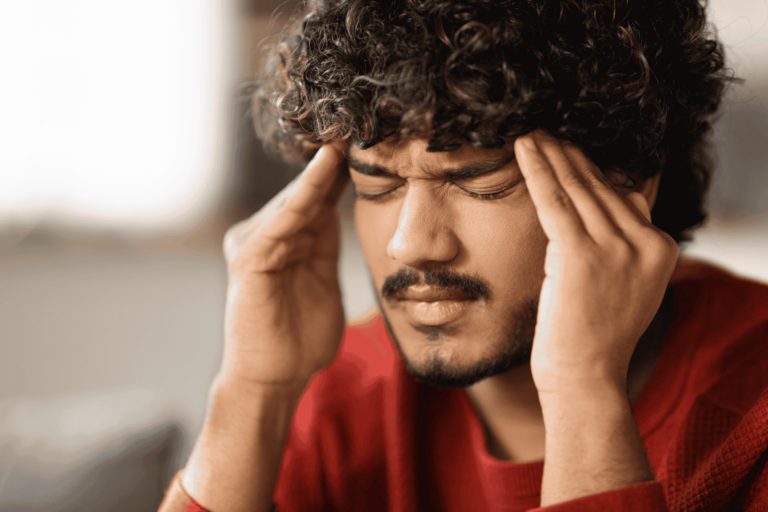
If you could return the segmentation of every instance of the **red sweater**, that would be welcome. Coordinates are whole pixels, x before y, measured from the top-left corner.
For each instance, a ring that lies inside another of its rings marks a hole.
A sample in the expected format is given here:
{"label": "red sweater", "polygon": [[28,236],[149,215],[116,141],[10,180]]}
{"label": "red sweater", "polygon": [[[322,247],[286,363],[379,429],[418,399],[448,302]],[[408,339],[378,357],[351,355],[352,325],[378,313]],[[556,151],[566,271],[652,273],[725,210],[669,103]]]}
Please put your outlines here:
{"label": "red sweater", "polygon": [[[484,430],[463,389],[430,389],[416,383],[408,374],[385,331],[380,316],[364,325],[349,328],[335,362],[314,378],[296,410],[274,497],[280,511],[529,511],[539,506],[543,461],[517,465],[495,459],[487,452]],[[673,315],[665,344],[653,374],[632,408],[657,480],[583,498],[539,510],[560,511],[768,510],[768,392],[763,392],[768,386],[768,286],[741,279],[706,264],[680,263],[670,284],[674,289]],[[178,477],[168,492],[162,512],[205,512],[182,493]]]}

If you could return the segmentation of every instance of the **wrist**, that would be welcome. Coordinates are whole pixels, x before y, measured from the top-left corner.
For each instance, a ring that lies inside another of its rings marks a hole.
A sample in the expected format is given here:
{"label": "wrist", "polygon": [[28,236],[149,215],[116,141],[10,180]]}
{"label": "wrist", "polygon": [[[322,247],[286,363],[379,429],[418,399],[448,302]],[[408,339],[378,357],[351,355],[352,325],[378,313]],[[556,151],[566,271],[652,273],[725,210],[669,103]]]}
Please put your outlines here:
{"label": "wrist", "polygon": [[[314,374],[307,371],[298,371],[292,364],[284,365],[277,363],[271,363],[267,365],[268,369],[262,368],[255,368],[255,364],[235,363],[234,361],[245,358],[234,357],[226,355],[214,380],[213,387],[222,388],[248,396],[260,397],[267,396],[275,396],[302,393],[309,383]],[[286,369],[286,365],[292,367]]]}
{"label": "wrist", "polygon": [[603,365],[595,363],[586,368],[552,368],[544,372],[534,372],[533,376],[536,387],[540,397],[555,396],[589,396],[615,392],[626,394],[627,384],[627,368],[620,365]]}
{"label": "wrist", "polygon": [[602,417],[606,414],[631,414],[631,408],[628,397],[625,383],[620,383],[613,379],[605,380],[601,379],[573,380],[560,380],[560,385],[539,389],[538,394],[544,418],[566,418],[574,414],[582,421],[592,418]]}
{"label": "wrist", "polygon": [[612,382],[589,381],[589,386],[562,388],[539,393],[546,434],[544,475],[542,483],[542,506],[568,501],[580,497],[616,489],[654,478],[632,412],[625,388]]}
{"label": "wrist", "polygon": [[294,407],[298,402],[309,381],[310,380],[277,384],[255,382],[249,379],[239,379],[225,373],[220,373],[214,379],[209,392],[209,401],[212,405],[217,403],[231,405],[237,404],[246,409],[255,413],[264,408],[269,408],[282,403]]}
{"label": "wrist", "polygon": [[302,386],[257,386],[233,379],[226,375],[218,375],[209,392],[208,414],[183,476],[183,488],[197,501],[208,510],[268,510],[271,504],[280,463],[293,416],[303,391]]}

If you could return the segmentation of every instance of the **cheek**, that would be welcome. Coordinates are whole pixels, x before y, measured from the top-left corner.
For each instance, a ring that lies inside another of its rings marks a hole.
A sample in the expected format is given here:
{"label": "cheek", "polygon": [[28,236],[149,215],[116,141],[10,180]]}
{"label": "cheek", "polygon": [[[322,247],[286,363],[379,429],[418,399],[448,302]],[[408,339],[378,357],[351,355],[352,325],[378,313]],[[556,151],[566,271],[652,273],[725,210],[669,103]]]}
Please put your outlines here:
{"label": "cheek", "polygon": [[[355,205],[355,222],[358,235],[365,258],[378,287],[385,276],[393,271],[386,266],[391,264],[387,256],[387,246],[397,227],[397,209],[387,208],[382,205],[375,205],[367,204],[358,200]],[[399,270],[395,267],[394,271]]]}
{"label": "cheek", "polygon": [[547,239],[538,220],[534,205],[529,201],[520,201],[497,208],[479,208],[463,216],[461,231],[461,237],[469,264],[503,294],[510,293],[515,295],[535,291],[540,285],[544,276],[544,260],[546,252]]}
{"label": "cheek", "polygon": [[[454,263],[487,279],[502,295],[528,293],[538,289],[544,276],[543,267],[547,241],[539,222],[533,204],[528,200],[518,200],[505,203],[489,204],[474,201],[455,210],[453,230],[461,243],[462,251]],[[397,228],[399,210],[395,203],[372,205],[358,200],[355,206],[355,222],[363,253],[377,287],[381,286],[386,277],[399,270],[399,264],[387,257],[387,246]]]}

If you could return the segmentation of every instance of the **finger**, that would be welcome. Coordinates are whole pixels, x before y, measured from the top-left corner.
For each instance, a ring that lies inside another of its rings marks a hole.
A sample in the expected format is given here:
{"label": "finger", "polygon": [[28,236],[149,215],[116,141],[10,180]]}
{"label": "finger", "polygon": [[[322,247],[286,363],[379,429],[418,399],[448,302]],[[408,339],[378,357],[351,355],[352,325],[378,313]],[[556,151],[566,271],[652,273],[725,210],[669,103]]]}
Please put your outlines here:
{"label": "finger", "polygon": [[[326,210],[335,210],[349,182],[349,171],[346,160],[343,160],[335,179],[328,187],[327,185],[328,190],[323,190],[319,196],[302,212],[307,221],[304,227],[312,232],[316,232],[324,226],[326,221],[322,220],[321,217],[326,214]],[[319,200],[321,196],[325,200]]]}
{"label": "finger", "polygon": [[298,176],[286,186],[275,196],[256,212],[249,217],[229,227],[224,238],[224,252],[228,259],[235,255],[247,241],[253,232],[266,220],[268,221],[274,218],[276,211],[283,207],[288,197],[293,194],[297,183]]}
{"label": "finger", "polygon": [[333,186],[343,158],[333,146],[325,145],[320,148],[315,156],[298,178],[295,191],[286,200],[285,208],[303,212],[313,205],[323,200]]}
{"label": "finger", "polygon": [[341,156],[337,150],[326,144],[318,152],[296,181],[293,190],[288,193],[282,203],[278,203],[272,211],[266,212],[265,218],[258,224],[259,235],[269,238],[279,239],[290,235],[305,227],[319,212],[334,184],[339,173],[341,161]]}
{"label": "finger", "polygon": [[346,159],[344,159],[340,166],[336,179],[326,197],[326,202],[334,206],[338,204],[350,180],[349,168]]}
{"label": "finger", "polygon": [[322,227],[315,234],[316,243],[314,247],[313,256],[317,259],[331,260],[336,262],[339,254],[340,234],[340,225],[338,212],[334,209],[327,211],[327,214],[322,216]]}
{"label": "finger", "polygon": [[594,240],[598,240],[619,234],[619,230],[603,203],[600,193],[607,189],[611,193],[610,186],[593,169],[600,171],[589,159],[584,156],[580,149],[568,142],[562,141],[548,135],[541,130],[537,130],[532,135],[541,149],[542,153],[549,163],[558,181],[573,202],[575,208],[579,215],[586,230]]}
{"label": "finger", "polygon": [[336,219],[335,211],[348,184],[350,178],[346,158],[339,164],[340,168],[333,183],[331,185],[328,191],[324,193],[325,201],[314,201],[304,213],[307,219],[307,223],[302,227],[310,233],[319,234],[327,227],[329,220],[329,215]]}
{"label": "finger", "polygon": [[549,163],[539,150],[537,143],[532,135],[528,134],[516,140],[514,146],[515,154],[542,227],[549,240],[572,244],[579,244],[589,237],[571,199],[558,181]]}
{"label": "finger", "polygon": [[314,250],[317,241],[314,236],[306,233],[299,233],[293,236],[280,240],[260,240],[255,244],[252,254],[252,267],[250,271],[260,273],[277,272],[294,262],[305,259],[311,256]]}
{"label": "finger", "polygon": [[[296,229],[303,230],[316,235],[320,235],[326,228],[329,222],[338,222],[337,217],[335,213],[343,193],[349,182],[349,174],[346,165],[346,161],[342,161],[341,168],[332,184],[327,191],[323,191],[324,199],[317,198],[302,212],[292,212],[289,207],[285,212],[281,212],[283,219],[277,220],[272,222],[282,222],[286,223],[294,222],[290,219],[294,213],[299,213],[305,221],[297,225]],[[287,235],[290,236],[290,230]]]}
{"label": "finger", "polygon": [[605,211],[617,228],[625,234],[650,224],[650,212],[647,201],[643,195],[638,192],[612,185],[603,172],[586,157],[581,150],[571,144],[566,144],[563,149],[570,156],[573,161],[577,163],[576,167],[583,177],[585,182],[589,183],[593,194],[597,197]]}

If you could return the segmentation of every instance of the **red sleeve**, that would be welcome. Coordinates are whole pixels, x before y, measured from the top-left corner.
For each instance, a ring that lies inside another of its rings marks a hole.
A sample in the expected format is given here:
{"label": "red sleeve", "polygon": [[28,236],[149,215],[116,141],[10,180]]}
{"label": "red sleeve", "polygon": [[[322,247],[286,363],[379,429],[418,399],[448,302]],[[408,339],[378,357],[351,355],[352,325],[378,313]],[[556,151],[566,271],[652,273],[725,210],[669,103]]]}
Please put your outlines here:
{"label": "red sleeve", "polygon": [[610,510],[619,510],[623,512],[668,512],[668,508],[661,482],[651,481],[636,484],[619,489],[587,496],[563,503],[551,506],[532,509],[528,512],[594,512]]}
{"label": "red sleeve", "polygon": [[733,500],[730,505],[733,510],[738,510],[746,512],[758,512],[768,510],[768,452],[762,454],[758,462],[750,473],[741,489]]}
{"label": "red sleeve", "polygon": [[186,493],[181,484],[182,475],[184,470],[182,468],[174,477],[170,485],[165,494],[164,499],[159,508],[159,512],[210,512],[199,504],[191,497]]}

